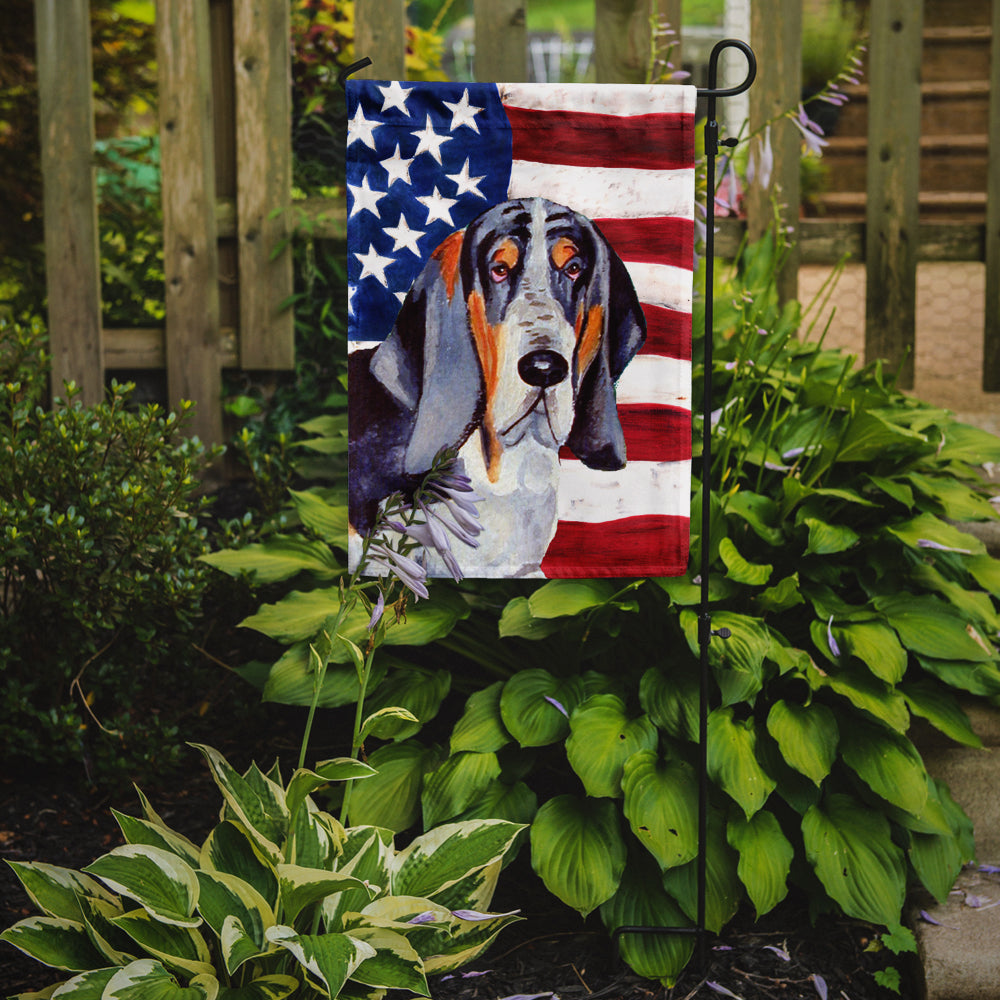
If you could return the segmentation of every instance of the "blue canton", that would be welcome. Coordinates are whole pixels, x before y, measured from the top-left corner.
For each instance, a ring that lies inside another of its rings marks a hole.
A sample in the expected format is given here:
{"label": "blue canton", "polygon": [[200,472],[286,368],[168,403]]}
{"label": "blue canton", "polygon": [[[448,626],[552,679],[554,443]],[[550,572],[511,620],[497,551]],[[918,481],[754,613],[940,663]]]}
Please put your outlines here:
{"label": "blue canton", "polygon": [[511,168],[511,131],[495,84],[418,83],[350,80],[347,85],[348,116],[347,159],[349,340],[381,341],[389,334],[406,293],[435,248],[451,233],[460,229],[488,208],[506,200]]}

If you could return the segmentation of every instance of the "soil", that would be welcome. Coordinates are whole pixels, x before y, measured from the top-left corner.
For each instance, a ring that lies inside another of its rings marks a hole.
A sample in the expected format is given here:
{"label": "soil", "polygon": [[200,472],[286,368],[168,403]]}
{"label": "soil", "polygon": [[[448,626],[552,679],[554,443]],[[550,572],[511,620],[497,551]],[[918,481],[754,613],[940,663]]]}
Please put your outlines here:
{"label": "soil", "polygon": [[[490,950],[469,968],[447,978],[431,977],[434,1000],[496,1000],[513,997],[633,1000],[686,1000],[732,996],[752,1000],[830,997],[839,1000],[886,1000],[893,995],[876,985],[873,974],[893,964],[903,973],[902,997],[918,995],[906,966],[883,951],[866,950],[874,939],[873,929],[859,922],[828,917],[811,926],[803,900],[788,900],[758,924],[742,912],[719,938],[707,936],[704,946],[705,968],[695,959],[672,990],[636,976],[616,956],[595,915],[585,922],[547,893],[522,856],[503,873],[493,907],[501,911],[520,908],[525,920],[503,931]],[[0,859],[36,860],[78,869],[122,842],[111,808],[138,815],[135,793],[102,794],[66,777],[10,775],[0,779]],[[192,751],[192,766],[149,793],[152,803],[167,823],[197,841],[206,835],[216,818],[220,799],[205,767]],[[64,978],[5,944],[0,944],[0,996],[40,988]],[[32,906],[7,865],[0,866],[0,928],[33,914]],[[290,721],[282,715],[269,720],[268,746],[293,746]],[[219,740],[219,747],[235,763],[249,760],[247,736],[237,740]],[[254,733],[260,747],[262,733]]]}

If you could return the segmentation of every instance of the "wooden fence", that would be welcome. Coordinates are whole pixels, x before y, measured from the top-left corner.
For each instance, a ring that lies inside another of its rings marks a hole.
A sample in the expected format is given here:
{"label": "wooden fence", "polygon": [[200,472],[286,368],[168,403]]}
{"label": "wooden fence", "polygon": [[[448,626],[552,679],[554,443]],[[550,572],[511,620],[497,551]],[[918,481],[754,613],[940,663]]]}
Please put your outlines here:
{"label": "wooden fence", "polygon": [[[50,325],[54,386],[73,378],[88,402],[101,398],[107,369],[166,369],[169,401],[188,398],[198,403],[196,432],[206,441],[222,441],[221,369],[276,371],[293,365],[292,315],[281,306],[292,290],[291,254],[280,248],[290,236],[291,172],[289,38],[289,0],[157,0],[157,17],[166,286],[166,328],[110,331],[101,327],[87,0],[36,0]],[[799,238],[781,279],[784,296],[795,295],[799,263],[835,262],[848,252],[867,268],[866,355],[897,363],[910,351],[903,384],[912,384],[917,261],[986,261],[983,388],[1000,392],[1000,59],[1000,0],[993,0],[987,208],[985,223],[919,222],[918,185],[922,0],[870,0],[867,214],[863,222],[785,218]],[[799,102],[802,0],[752,0],[750,33],[760,69],[750,96],[750,129]],[[595,67],[600,82],[641,82],[648,71],[650,6],[673,25],[681,24],[682,0],[595,0]],[[531,0],[474,0],[478,80],[523,80],[527,76],[525,6]],[[771,199],[798,206],[800,137],[790,122],[774,131],[775,168],[768,189],[748,192],[746,222],[726,219],[716,245],[720,254],[732,253],[745,228],[758,235],[772,218]],[[369,76],[405,78],[405,0],[356,0],[356,52],[374,60]],[[346,212],[342,201],[312,201],[299,207],[315,236],[342,239]]]}

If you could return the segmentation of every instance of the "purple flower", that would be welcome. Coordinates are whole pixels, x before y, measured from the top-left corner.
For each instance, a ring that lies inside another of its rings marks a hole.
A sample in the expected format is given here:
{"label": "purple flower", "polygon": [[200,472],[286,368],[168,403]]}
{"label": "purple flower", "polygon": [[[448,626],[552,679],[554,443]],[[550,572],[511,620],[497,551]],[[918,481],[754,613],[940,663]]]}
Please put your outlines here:
{"label": "purple flower", "polygon": [[385,606],[384,595],[380,589],[378,593],[378,598],[367,626],[369,632],[373,631],[382,617]]}
{"label": "purple flower", "polygon": [[797,114],[791,116],[791,120],[801,134],[808,151],[818,156],[822,156],[822,149],[829,143],[822,137],[824,134],[822,128],[808,116],[801,102]]}
{"label": "purple flower", "polygon": [[562,714],[568,718],[569,714],[566,709],[558,700],[551,696],[545,695],[543,699],[552,705]]}
{"label": "purple flower", "polygon": [[810,978],[812,979],[815,989],[821,1000],[827,1000],[828,994],[828,988],[824,978],[817,974],[813,974]]}
{"label": "purple flower", "polygon": [[765,945],[763,950],[768,950],[772,952],[784,961],[789,963],[790,959],[790,954],[786,949],[772,945]]}
{"label": "purple flower", "polygon": [[833,656],[839,658],[841,655],[841,650],[832,633],[832,625],[833,617],[832,613],[828,621],[827,633],[828,645]]}
{"label": "purple flower", "polygon": [[436,914],[432,911],[424,911],[407,921],[408,924],[417,925],[433,922],[436,920]]}
{"label": "purple flower", "polygon": [[929,539],[920,538],[916,541],[918,547],[958,553],[963,554],[972,554],[971,550],[948,546]]}
{"label": "purple flower", "polygon": [[727,988],[716,982],[708,981],[705,984],[707,987],[715,992],[728,997],[735,998],[735,1000],[742,1000],[742,998]]}
{"label": "purple flower", "polygon": [[748,164],[747,175],[748,182],[752,184],[757,181],[762,189],[767,189],[770,185],[774,162],[774,156],[771,141],[771,126],[767,125],[760,140],[751,147],[751,153]]}
{"label": "purple flower", "polygon": [[368,550],[368,566],[374,566],[394,575],[417,596],[427,598],[429,594],[426,585],[426,572],[423,566],[407,556],[390,548],[385,542],[378,541],[371,544]]}
{"label": "purple flower", "polygon": [[516,910],[505,913],[487,913],[465,909],[451,910],[452,915],[462,920],[473,922],[485,921],[500,917],[513,916],[518,914],[521,910]]}

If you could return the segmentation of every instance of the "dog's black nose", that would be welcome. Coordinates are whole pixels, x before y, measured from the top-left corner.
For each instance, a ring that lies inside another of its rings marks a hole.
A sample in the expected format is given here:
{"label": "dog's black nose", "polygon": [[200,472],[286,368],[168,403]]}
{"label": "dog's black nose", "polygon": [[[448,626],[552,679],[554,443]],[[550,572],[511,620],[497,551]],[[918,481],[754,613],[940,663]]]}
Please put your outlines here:
{"label": "dog's black nose", "polygon": [[528,385],[545,388],[558,384],[565,379],[568,373],[568,365],[565,359],[558,353],[550,350],[537,350],[524,355],[518,360],[518,372],[521,379]]}

